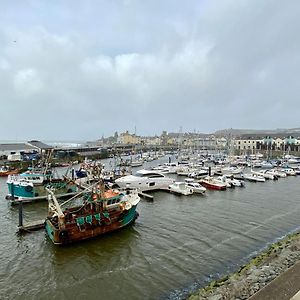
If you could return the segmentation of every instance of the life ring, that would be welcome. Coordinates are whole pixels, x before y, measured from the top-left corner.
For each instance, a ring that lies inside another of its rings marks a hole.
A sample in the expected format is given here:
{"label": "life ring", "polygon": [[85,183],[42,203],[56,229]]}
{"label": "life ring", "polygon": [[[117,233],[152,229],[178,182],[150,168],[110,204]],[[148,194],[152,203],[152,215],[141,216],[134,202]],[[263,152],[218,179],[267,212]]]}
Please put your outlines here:
{"label": "life ring", "polygon": [[32,192],[33,188],[32,186],[26,186],[25,189],[26,192]]}

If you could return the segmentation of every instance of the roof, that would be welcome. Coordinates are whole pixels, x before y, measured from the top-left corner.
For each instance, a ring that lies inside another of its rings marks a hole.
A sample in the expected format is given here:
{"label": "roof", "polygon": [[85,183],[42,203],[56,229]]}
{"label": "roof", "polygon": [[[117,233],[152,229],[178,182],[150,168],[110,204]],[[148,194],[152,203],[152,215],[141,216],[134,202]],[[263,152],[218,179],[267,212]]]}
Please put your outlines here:
{"label": "roof", "polygon": [[263,139],[267,137],[274,138],[283,138],[283,139],[287,137],[292,136],[295,138],[299,138],[300,137],[299,134],[291,133],[285,132],[287,133],[276,133],[252,134],[244,134],[237,136],[236,135],[236,139]]}
{"label": "roof", "polygon": [[53,149],[53,147],[42,142],[35,140],[31,140],[33,141],[28,141],[28,144],[33,145],[33,146],[38,148],[41,149],[45,149],[45,150],[49,149]]}
{"label": "roof", "polygon": [[11,151],[28,150],[36,150],[36,147],[30,145],[26,143],[10,143],[8,144],[0,144],[0,151]]}
{"label": "roof", "polygon": [[265,136],[257,135],[240,135],[242,136],[238,136],[234,139],[237,140],[260,140],[264,138],[265,138]]}

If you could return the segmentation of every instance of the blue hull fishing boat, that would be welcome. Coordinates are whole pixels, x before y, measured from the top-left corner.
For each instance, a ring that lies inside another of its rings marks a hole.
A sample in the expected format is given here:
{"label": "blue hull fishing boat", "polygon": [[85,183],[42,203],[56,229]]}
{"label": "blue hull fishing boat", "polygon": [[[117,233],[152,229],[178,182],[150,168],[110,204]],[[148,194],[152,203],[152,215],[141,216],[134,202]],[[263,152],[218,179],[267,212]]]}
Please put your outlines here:
{"label": "blue hull fishing boat", "polygon": [[12,175],[8,177],[7,183],[8,189],[8,193],[5,199],[9,200],[13,203],[21,201],[24,202],[33,202],[31,201],[46,199],[47,195],[46,187],[53,188],[56,190],[58,197],[64,197],[74,195],[78,190],[77,186],[72,182],[65,179],[54,178],[48,174],[34,173],[25,173],[18,175]]}

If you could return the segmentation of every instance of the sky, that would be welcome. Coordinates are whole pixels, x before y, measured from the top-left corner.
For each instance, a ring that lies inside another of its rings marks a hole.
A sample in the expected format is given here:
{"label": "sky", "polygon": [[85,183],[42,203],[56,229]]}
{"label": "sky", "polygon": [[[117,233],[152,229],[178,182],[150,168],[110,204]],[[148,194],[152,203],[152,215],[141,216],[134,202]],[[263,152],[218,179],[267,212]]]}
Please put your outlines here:
{"label": "sky", "polygon": [[126,131],[140,135],[159,135],[164,130],[171,132],[196,132],[209,133],[219,129],[235,128],[267,129],[300,127],[300,34],[300,2],[296,0],[286,1],[256,0],[190,0],[186,1],[172,0],[64,0],[0,0],[0,140],[23,140],[30,139],[51,140],[92,140]]}

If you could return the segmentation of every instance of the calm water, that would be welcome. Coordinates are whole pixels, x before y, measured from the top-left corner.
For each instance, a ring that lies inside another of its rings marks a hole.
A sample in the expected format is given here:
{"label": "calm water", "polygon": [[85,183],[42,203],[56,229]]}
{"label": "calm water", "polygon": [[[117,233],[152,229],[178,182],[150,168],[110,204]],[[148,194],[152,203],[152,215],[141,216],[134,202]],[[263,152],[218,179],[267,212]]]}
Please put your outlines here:
{"label": "calm water", "polygon": [[[20,236],[15,232],[18,219],[18,209],[10,206],[4,198],[7,192],[4,178],[0,178],[0,299],[182,299],[190,291],[203,285],[212,278],[229,272],[235,269],[257,251],[277,239],[299,227],[300,200],[299,193],[300,177],[289,177],[275,182],[271,181],[264,183],[248,183],[244,189],[239,188],[225,191],[208,191],[206,196],[196,195],[187,197],[158,192],[154,193],[154,202],[141,201],[138,207],[140,216],[134,225],[110,235],[67,247],[57,247],[52,244],[43,230]],[[25,218],[40,219],[46,215],[46,202],[25,206]]]}

